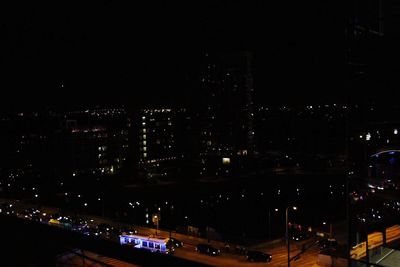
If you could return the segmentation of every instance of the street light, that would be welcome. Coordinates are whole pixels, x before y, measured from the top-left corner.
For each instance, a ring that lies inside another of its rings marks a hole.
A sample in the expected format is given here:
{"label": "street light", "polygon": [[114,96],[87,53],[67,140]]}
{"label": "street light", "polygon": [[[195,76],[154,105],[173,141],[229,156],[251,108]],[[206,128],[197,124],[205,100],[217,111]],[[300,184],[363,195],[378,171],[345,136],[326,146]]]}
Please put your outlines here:
{"label": "street light", "polygon": [[296,211],[297,209],[297,207],[295,206],[289,207],[289,205],[286,209],[286,232],[287,248],[287,255],[288,263],[288,267],[290,267],[290,241],[289,236],[288,219],[288,214],[289,208],[291,208]]}
{"label": "street light", "polygon": [[[271,239],[271,208],[269,208],[268,211],[268,238]],[[274,211],[277,212],[280,210],[277,208],[275,208]]]}
{"label": "street light", "polygon": [[156,235],[157,237],[158,223],[158,216],[156,215],[155,214],[154,219],[156,222]]}
{"label": "street light", "polygon": [[156,226],[156,235],[157,237],[157,232],[159,228],[159,222],[161,218],[160,214],[158,213],[154,214],[153,213],[152,220],[153,222]]}

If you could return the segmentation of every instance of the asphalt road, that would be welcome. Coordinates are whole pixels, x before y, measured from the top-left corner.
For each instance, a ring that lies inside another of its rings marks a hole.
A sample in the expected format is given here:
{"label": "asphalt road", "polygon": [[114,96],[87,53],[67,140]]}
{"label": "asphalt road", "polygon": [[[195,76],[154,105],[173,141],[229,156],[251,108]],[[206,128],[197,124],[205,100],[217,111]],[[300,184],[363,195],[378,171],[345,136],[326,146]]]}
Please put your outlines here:
{"label": "asphalt road", "polygon": [[[80,250],[76,253],[68,252],[64,254],[59,256],[57,260],[57,267],[69,267],[73,266],[92,267],[102,267],[106,266],[121,267],[140,267],[137,265],[101,255],[88,251],[80,251]],[[86,256],[85,258],[78,255],[80,254]]]}
{"label": "asphalt road", "polygon": [[[246,261],[245,256],[231,253],[223,253],[224,244],[223,242],[211,241],[210,244],[215,247],[221,249],[222,253],[218,256],[212,256],[201,254],[195,251],[195,246],[200,243],[207,243],[207,240],[197,237],[176,233],[171,233],[173,237],[184,242],[184,248],[177,248],[174,256],[190,260],[215,266],[225,266],[229,267],[244,266],[265,266],[267,263],[255,263]],[[272,247],[266,244],[265,247],[258,245],[257,250],[265,252],[272,255],[272,261],[266,265],[280,267],[287,266],[287,252],[285,243],[282,242]],[[292,261],[291,266],[295,267],[299,266],[306,267],[317,267],[318,248],[315,247],[310,249],[301,255],[300,259],[296,261]],[[128,225],[111,220],[112,219],[93,216],[82,216],[94,226],[102,223],[106,223],[115,226],[126,226]],[[148,236],[151,235],[155,235],[155,229],[153,228],[129,225],[137,230],[139,234]],[[14,207],[22,210],[33,206],[33,205],[19,201],[13,201],[4,199],[0,199],[0,202],[6,202],[13,203]],[[291,256],[293,256],[300,252],[301,243],[292,242]],[[51,207],[42,207],[42,212],[50,213],[57,212],[57,208]],[[158,230],[158,236],[168,237],[170,233],[166,231]],[[231,248],[235,247],[232,243]]]}
{"label": "asphalt road", "polygon": [[[194,251],[194,246],[188,245],[183,248],[176,251],[175,255],[183,258],[215,266],[233,267],[256,266],[265,266],[266,263],[255,263],[246,261],[245,256],[234,255],[226,253],[223,253],[219,256],[210,256],[198,253]],[[272,254],[273,258],[271,262],[266,265],[270,266],[274,266],[279,267],[287,266],[287,251],[285,246],[279,246],[270,250],[262,249],[259,250],[265,252]],[[300,259],[297,261],[292,261],[291,266],[295,267],[300,266],[308,267],[315,266],[313,267],[319,266],[316,264],[317,260],[318,250],[319,249],[315,248],[301,255]],[[291,255],[295,255],[301,251],[295,248],[291,251]]]}

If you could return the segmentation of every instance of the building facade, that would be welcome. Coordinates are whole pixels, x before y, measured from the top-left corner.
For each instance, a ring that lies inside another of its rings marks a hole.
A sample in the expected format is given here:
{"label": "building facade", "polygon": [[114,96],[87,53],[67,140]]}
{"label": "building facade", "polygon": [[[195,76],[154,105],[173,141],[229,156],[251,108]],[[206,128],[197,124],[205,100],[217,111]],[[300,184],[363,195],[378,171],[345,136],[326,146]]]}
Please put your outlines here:
{"label": "building facade", "polygon": [[254,91],[252,63],[252,54],[248,52],[241,52],[239,53],[223,54],[219,53],[218,56],[211,53],[205,53],[204,60],[203,72],[200,78],[200,89],[203,94],[200,116],[201,131],[200,138],[200,176],[213,176],[230,175],[231,171],[239,166],[244,158],[256,155],[254,139],[255,132],[253,126],[254,111],[253,110],[253,97]]}

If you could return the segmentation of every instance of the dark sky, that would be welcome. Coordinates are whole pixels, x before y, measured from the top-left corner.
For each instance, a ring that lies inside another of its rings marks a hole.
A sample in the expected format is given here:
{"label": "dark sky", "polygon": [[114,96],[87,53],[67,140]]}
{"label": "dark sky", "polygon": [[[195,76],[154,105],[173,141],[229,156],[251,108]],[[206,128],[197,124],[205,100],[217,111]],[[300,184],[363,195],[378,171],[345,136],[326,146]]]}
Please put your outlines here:
{"label": "dark sky", "polygon": [[202,54],[208,50],[252,50],[255,54],[255,77],[257,97],[260,102],[280,102],[341,99],[343,91],[342,72],[343,47],[342,30],[338,15],[326,5],[319,3],[302,3],[278,1],[271,3],[267,1],[189,1],[185,4],[169,1],[125,5],[120,2],[101,0],[73,5],[68,1],[55,1],[44,4],[33,3],[21,5],[0,7],[1,59],[1,91],[10,93],[10,97],[2,98],[3,106],[27,106],[58,105],[63,102],[76,103],[124,103],[130,105],[143,104],[180,103],[189,104],[193,80],[198,72]]}

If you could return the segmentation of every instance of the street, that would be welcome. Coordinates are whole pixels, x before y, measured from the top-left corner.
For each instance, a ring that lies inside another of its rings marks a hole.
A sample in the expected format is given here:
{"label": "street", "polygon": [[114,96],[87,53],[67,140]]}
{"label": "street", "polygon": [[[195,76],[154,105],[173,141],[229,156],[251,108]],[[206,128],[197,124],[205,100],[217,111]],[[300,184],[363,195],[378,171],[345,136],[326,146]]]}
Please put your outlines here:
{"label": "street", "polygon": [[[229,266],[233,267],[240,266],[260,266],[265,265],[265,262],[248,262],[245,255],[234,253],[234,244],[230,244],[231,248],[229,252],[224,251],[225,243],[211,240],[209,244],[221,250],[221,255],[217,256],[211,256],[198,253],[195,249],[196,245],[202,243],[208,243],[206,239],[174,232],[170,232],[158,229],[157,236],[167,237],[171,236],[183,242],[184,246],[175,250],[174,256],[215,266]],[[287,266],[287,252],[285,243],[279,239],[277,243],[276,240],[272,246],[270,241],[246,248],[249,250],[258,250],[272,255],[272,261],[267,265],[279,267]],[[120,227],[130,226],[137,230],[139,235],[150,236],[155,236],[156,230],[153,228],[129,225],[111,220],[112,219],[95,216],[85,216],[81,217],[88,221],[90,226],[94,227],[102,223]],[[317,266],[318,247],[314,246],[301,255],[298,260],[292,261],[291,266]],[[1,199],[0,201],[11,203],[16,211],[20,211],[34,206],[32,204],[6,199]],[[291,250],[291,258],[299,253],[303,242],[315,242],[313,239],[297,243],[292,241]],[[41,213],[53,213],[57,212],[57,208],[51,207],[41,207]],[[64,212],[64,215],[69,215],[68,212]],[[117,242],[120,242],[116,239],[111,239]]]}

